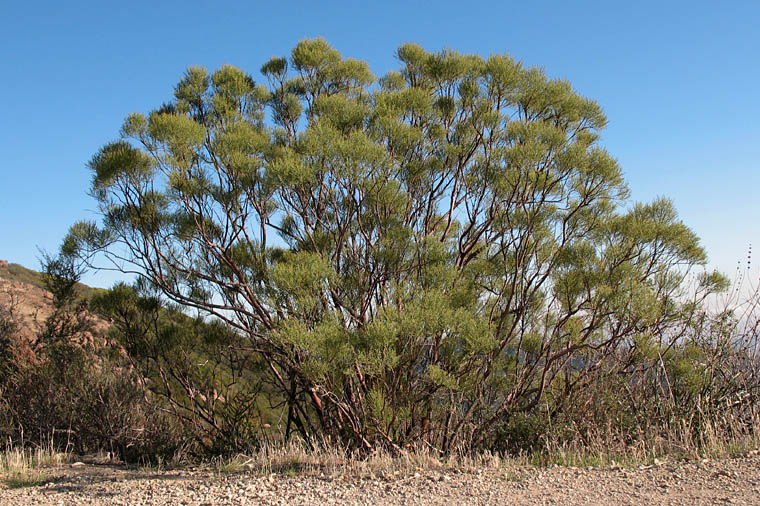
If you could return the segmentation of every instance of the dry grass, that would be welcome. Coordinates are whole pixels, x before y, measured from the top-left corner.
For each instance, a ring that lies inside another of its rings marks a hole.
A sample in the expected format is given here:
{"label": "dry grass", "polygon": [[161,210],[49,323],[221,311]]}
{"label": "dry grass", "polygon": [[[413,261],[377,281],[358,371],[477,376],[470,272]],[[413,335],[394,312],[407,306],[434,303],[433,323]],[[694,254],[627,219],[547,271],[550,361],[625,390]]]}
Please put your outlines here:
{"label": "dry grass", "polygon": [[0,455],[0,481],[10,488],[17,488],[44,484],[49,478],[45,472],[45,468],[62,464],[71,460],[71,454],[56,452],[52,446],[41,447],[33,449],[21,449],[8,446]]}
{"label": "dry grass", "polygon": [[[509,477],[521,475],[520,469],[533,466],[545,466],[627,468],[656,464],[666,461],[713,459],[727,458],[756,453],[760,447],[760,418],[753,426],[741,425],[728,420],[718,420],[714,423],[704,423],[698,432],[687,419],[676,423],[668,430],[655,435],[644,435],[634,444],[623,445],[608,433],[576,440],[545,438],[543,447],[530,454],[511,456],[501,456],[487,452],[475,455],[457,454],[442,456],[429,447],[409,449],[399,454],[377,450],[368,455],[355,454],[328,440],[307,443],[296,438],[287,443],[265,445],[252,454],[214,460],[201,467],[221,473],[248,472],[263,474],[343,476],[398,479],[421,472],[456,473],[492,469],[504,470]],[[0,455],[0,480],[9,488],[41,485],[50,480],[44,468],[71,461],[71,454],[59,453],[47,446],[28,451],[8,447]],[[163,471],[168,464],[159,461],[158,468]]]}
{"label": "dry grass", "polygon": [[760,447],[760,417],[755,417],[751,423],[741,422],[727,416],[703,422],[698,427],[693,420],[682,419],[674,422],[669,426],[650,432],[642,432],[634,442],[626,444],[621,442],[629,438],[607,432],[575,439],[552,439],[550,435],[545,439],[543,448],[527,458],[530,464],[543,466],[552,465],[579,467],[633,467],[653,464],[667,460],[691,460],[732,458],[757,452]]}
{"label": "dry grass", "polygon": [[333,476],[344,475],[373,477],[403,476],[422,471],[465,471],[478,469],[516,465],[518,461],[512,458],[505,458],[486,453],[473,456],[458,455],[440,456],[433,450],[426,447],[407,450],[399,454],[379,449],[368,455],[361,455],[345,451],[340,445],[326,441],[312,442],[311,447],[302,440],[295,439],[283,445],[267,445],[252,454],[217,460],[212,463],[212,468],[218,472],[228,472],[249,471],[264,474],[311,474]]}
{"label": "dry grass", "polygon": [[311,474],[333,476],[345,475],[375,477],[397,477],[424,471],[447,472],[465,472],[488,468],[498,468],[508,471],[531,466],[630,468],[670,461],[730,458],[755,453],[760,449],[760,417],[752,425],[740,424],[733,420],[716,420],[711,423],[703,423],[698,430],[690,420],[683,420],[656,434],[644,434],[633,444],[620,443],[625,439],[607,433],[573,440],[545,437],[543,446],[532,453],[513,456],[502,456],[486,452],[474,455],[456,454],[441,456],[428,447],[410,449],[399,454],[378,450],[368,455],[351,454],[337,444],[327,441],[320,441],[307,445],[304,441],[296,439],[286,444],[266,445],[254,453],[213,461],[209,467],[218,472],[235,472],[246,471],[264,474]]}

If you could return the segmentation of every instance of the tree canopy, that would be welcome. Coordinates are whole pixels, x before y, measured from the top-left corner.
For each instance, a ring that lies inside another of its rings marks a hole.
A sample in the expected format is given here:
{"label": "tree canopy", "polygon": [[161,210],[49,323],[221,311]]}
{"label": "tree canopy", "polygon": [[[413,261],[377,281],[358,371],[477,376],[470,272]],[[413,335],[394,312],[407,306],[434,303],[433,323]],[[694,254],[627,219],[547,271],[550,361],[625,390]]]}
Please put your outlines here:
{"label": "tree canopy", "polygon": [[[448,50],[432,53],[412,43],[398,48],[399,69],[377,79],[365,62],[345,58],[321,38],[301,41],[287,58],[273,58],[262,66],[263,82],[228,64],[213,72],[191,66],[175,87],[173,99],[149,114],[128,115],[119,139],[102,147],[91,160],[92,188],[102,220],[75,224],[64,244],[64,253],[111,259],[115,267],[148,279],[170,301],[200,310],[235,328],[237,345],[260,354],[289,407],[288,427],[308,436],[327,432],[360,449],[423,442],[445,451],[459,447],[498,446],[502,431],[522,414],[544,408],[550,414],[572,405],[573,393],[600,372],[627,371],[652,341],[669,336],[679,315],[689,309],[680,297],[684,273],[707,259],[694,233],[679,220],[670,200],[631,204],[620,165],[598,142],[607,120],[597,103],[578,94],[566,80],[549,79],[541,69],[526,67],[505,54],[484,58]],[[722,279],[705,275],[701,286],[706,291],[720,287]],[[615,355],[614,368],[604,358]]]}

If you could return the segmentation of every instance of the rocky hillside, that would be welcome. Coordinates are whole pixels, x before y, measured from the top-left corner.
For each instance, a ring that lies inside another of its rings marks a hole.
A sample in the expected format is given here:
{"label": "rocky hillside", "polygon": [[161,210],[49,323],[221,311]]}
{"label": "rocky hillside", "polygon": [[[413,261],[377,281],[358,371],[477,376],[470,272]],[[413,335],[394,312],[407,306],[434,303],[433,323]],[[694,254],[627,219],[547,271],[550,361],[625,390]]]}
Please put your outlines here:
{"label": "rocky hillside", "polygon": [[[18,325],[17,337],[24,343],[31,343],[39,332],[46,319],[52,312],[52,294],[46,290],[41,273],[4,260],[0,260],[0,312],[9,313],[11,317]],[[81,296],[88,299],[99,290],[83,284],[78,284],[77,288]],[[96,330],[101,330],[107,327],[107,323],[96,316],[92,314]],[[93,335],[87,337],[93,340]]]}

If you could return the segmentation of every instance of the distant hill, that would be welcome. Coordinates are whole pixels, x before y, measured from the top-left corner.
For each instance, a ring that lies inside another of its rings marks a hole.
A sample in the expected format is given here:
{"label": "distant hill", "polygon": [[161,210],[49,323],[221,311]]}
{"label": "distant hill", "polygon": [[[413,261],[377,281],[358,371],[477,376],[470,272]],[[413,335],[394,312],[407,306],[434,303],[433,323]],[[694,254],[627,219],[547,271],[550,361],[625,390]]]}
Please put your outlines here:
{"label": "distant hill", "polygon": [[[21,265],[9,262],[4,260],[0,260],[0,278],[7,281],[27,284],[45,291],[45,287],[42,273],[26,268]],[[81,283],[76,284],[79,295],[89,299],[95,294],[102,289],[91,287]]]}
{"label": "distant hill", "polygon": [[[31,342],[40,330],[46,319],[52,312],[52,294],[45,289],[42,273],[24,267],[20,265],[0,260],[0,308],[10,309],[19,327],[19,339]],[[103,289],[89,287],[79,282],[76,287],[80,296],[88,299]],[[96,329],[102,329],[108,326],[106,322],[93,315]]]}

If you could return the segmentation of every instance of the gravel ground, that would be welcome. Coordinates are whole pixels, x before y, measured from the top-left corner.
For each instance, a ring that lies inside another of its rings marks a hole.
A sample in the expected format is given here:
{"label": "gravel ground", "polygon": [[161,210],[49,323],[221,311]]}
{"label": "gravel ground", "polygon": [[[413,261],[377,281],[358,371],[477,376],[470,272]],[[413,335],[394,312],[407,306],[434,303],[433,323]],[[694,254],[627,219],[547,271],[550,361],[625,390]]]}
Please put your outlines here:
{"label": "gravel ground", "polygon": [[312,473],[291,476],[280,474],[265,475],[249,472],[221,473],[188,470],[161,472],[139,471],[113,466],[85,465],[65,466],[50,470],[51,481],[42,486],[12,489],[0,487],[0,505],[233,505],[280,505],[295,504],[301,506],[336,504],[360,505],[377,504],[440,505],[478,504],[639,505],[760,504],[760,455],[750,457],[695,463],[668,463],[636,469],[527,468],[516,467],[462,471],[421,471],[369,476],[346,475],[322,476]]}

